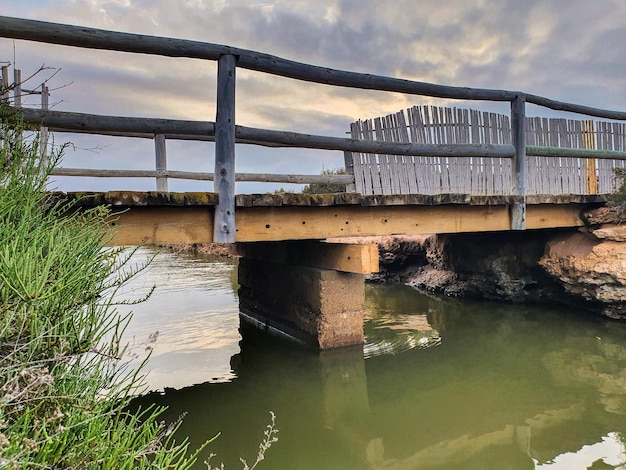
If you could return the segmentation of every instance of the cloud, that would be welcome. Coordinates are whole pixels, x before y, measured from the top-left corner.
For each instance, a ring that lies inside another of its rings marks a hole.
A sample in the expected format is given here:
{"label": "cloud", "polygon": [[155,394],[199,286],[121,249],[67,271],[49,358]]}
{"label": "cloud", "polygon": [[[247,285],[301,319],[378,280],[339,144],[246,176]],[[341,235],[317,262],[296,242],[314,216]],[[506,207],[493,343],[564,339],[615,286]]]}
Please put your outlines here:
{"label": "cloud", "polygon": [[[238,46],[322,66],[460,86],[518,89],[562,100],[616,109],[626,108],[626,50],[620,46],[626,34],[626,2],[608,0],[592,5],[582,0],[527,1],[447,0],[397,0],[391,3],[371,0],[319,0],[315,2],[284,0],[182,0],[64,0],[29,2],[10,0],[3,2],[3,14],[145,34],[175,37]],[[17,62],[25,72],[45,63],[63,69],[54,81],[74,83],[54,93],[53,100],[63,100],[58,109],[108,114],[214,120],[216,64],[197,60],[174,59],[44,45],[20,41],[16,43]],[[436,103],[466,107],[467,103],[398,94],[328,87],[238,69],[237,118],[242,125],[342,136],[352,120],[386,114],[414,104]],[[247,169],[254,167],[254,154],[270,155],[271,151],[243,146],[239,160]],[[98,154],[103,166],[116,159],[108,153],[125,154],[135,146],[115,144]],[[309,155],[300,168],[319,173],[313,166],[325,161],[341,161],[328,153],[318,152],[321,157]],[[293,167],[278,151],[274,167]],[[2,38],[0,45],[3,51],[12,51],[12,42]],[[495,105],[483,103],[477,106],[492,109]],[[195,149],[188,160],[196,162]]]}

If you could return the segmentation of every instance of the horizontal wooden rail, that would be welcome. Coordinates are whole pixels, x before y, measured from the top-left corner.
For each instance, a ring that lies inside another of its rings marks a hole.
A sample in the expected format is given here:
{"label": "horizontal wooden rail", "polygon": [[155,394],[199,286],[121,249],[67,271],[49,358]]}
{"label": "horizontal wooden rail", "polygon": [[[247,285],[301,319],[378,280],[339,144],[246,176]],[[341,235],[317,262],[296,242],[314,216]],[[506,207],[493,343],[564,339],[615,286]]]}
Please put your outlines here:
{"label": "horizontal wooden rail", "polygon": [[215,123],[208,121],[198,121],[146,118],[111,116],[24,108],[15,111],[22,114],[24,122],[41,125],[51,128],[63,129],[64,132],[115,133],[119,135],[128,135],[133,133],[154,135],[155,134],[183,134],[197,136],[215,135]]}
{"label": "horizontal wooden rail", "polygon": [[[511,158],[515,148],[511,145],[473,144],[413,144],[331,137],[236,126],[237,142],[258,145],[277,147],[291,147],[398,155],[471,157],[475,156]],[[23,108],[15,111],[22,113],[25,122],[47,126],[50,130],[60,132],[73,132],[153,139],[155,134],[164,134],[167,139],[210,141],[214,141],[215,123],[208,121],[199,121],[112,116]],[[626,160],[626,152],[588,149],[562,148],[542,146],[526,146],[526,154],[532,156],[592,158]]]}
{"label": "horizontal wooden rail", "polygon": [[276,131],[238,126],[236,126],[236,133],[238,137],[258,142],[268,141],[290,147],[331,150],[340,150],[354,152],[396,155],[431,156],[458,156],[463,157],[482,156],[511,158],[515,152],[513,145],[480,144],[432,144],[400,143],[342,138],[312,135],[292,132]]}
{"label": "horizontal wooden rail", "polygon": [[597,149],[590,149],[568,148],[559,147],[537,146],[526,146],[526,154],[529,156],[556,157],[564,157],[598,159],[623,160],[626,160],[626,152]]}
{"label": "horizontal wooden rail", "polygon": [[[292,132],[278,131],[240,126],[235,126],[235,134],[238,140],[259,145],[270,144],[275,147],[291,147],[398,155],[431,156],[478,156],[511,158],[514,153],[514,147],[510,145],[478,144],[426,144],[398,143],[313,135]],[[215,134],[215,123],[209,122],[143,118],[133,118],[113,116],[104,116],[80,113],[70,113],[58,111],[45,111],[33,109],[23,109],[24,122],[44,125],[50,128],[62,128],[68,131],[74,129],[85,131],[116,132],[119,136],[124,132],[148,134],[178,134],[188,136],[197,135],[203,137]]]}
{"label": "horizontal wooden rail", "polygon": [[525,96],[527,102],[552,109],[617,120],[626,120],[626,112],[608,110],[559,101],[536,95],[515,91],[449,86],[369,74],[352,72],[306,64],[263,53],[234,47],[203,42],[110,31],[92,28],[0,16],[0,37],[28,40],[76,47],[148,54],[173,57],[184,57],[217,61],[221,55],[235,55],[238,59],[237,66],[248,69],[300,80],[337,86],[385,91],[452,99],[500,101],[513,101],[518,96]]}
{"label": "horizontal wooden rail", "polygon": [[[341,138],[236,126],[236,135],[238,143],[278,147],[290,147],[397,155],[430,156],[483,157],[496,157],[511,158],[514,153],[514,147],[510,145],[478,144],[415,144]],[[60,132],[73,132],[153,139],[155,134],[163,134],[168,139],[207,141],[214,141],[215,123],[210,121],[199,121],[113,116],[23,108],[14,110],[22,114],[24,121],[28,123],[47,126],[50,130]],[[526,154],[532,156],[592,158],[626,160],[626,152],[588,149],[564,148],[541,146],[526,146]],[[194,178],[187,176],[174,176],[176,172],[169,171],[166,176],[174,178],[213,180],[205,176]],[[303,175],[293,175],[299,181]],[[157,176],[155,174],[134,176]],[[273,182],[290,182],[282,180]],[[325,175],[309,175],[312,177]],[[184,174],[189,172],[178,172]]]}
{"label": "horizontal wooden rail", "polygon": [[[55,176],[90,177],[121,178],[130,177],[135,178],[139,178],[143,177],[148,178],[165,177],[169,178],[205,181],[214,181],[214,173],[194,172],[167,170],[163,171],[153,170],[127,170],[93,169],[71,168],[60,167],[52,169],[51,174]],[[347,184],[354,183],[354,175],[304,175],[282,174],[236,173],[235,180],[239,182],[268,182],[302,184]]]}
{"label": "horizontal wooden rail", "polygon": [[[60,127],[48,127],[50,132],[61,133],[70,133],[96,135],[100,135],[116,137],[140,138],[147,139],[154,139],[155,134],[143,132],[121,132],[102,130],[79,130]],[[215,142],[215,137],[213,134],[207,135],[200,135],[173,133],[165,133],[161,134],[168,140],[196,141],[211,142]],[[235,140],[239,144],[247,144],[275,148],[286,147],[280,144],[274,144],[270,142],[257,142],[239,138]]]}

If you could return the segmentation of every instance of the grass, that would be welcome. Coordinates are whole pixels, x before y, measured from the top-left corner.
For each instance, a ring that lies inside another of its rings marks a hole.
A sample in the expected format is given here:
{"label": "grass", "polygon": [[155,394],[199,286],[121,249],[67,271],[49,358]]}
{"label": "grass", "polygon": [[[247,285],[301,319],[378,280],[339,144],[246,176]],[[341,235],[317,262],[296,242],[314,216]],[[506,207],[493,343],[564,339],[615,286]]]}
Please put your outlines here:
{"label": "grass", "polygon": [[140,372],[125,368],[120,337],[129,319],[117,313],[113,299],[120,287],[137,272],[127,264],[132,253],[116,249],[102,249],[111,235],[106,223],[111,214],[104,208],[76,212],[67,201],[51,199],[46,190],[47,177],[63,152],[44,153],[39,147],[37,135],[30,132],[6,106],[0,108],[0,455],[0,468],[73,469],[188,468],[194,463],[196,452],[189,457],[186,440],[174,443],[173,434],[179,423],[166,424],[159,421],[160,408],[151,408],[131,414],[123,410],[141,385]]}

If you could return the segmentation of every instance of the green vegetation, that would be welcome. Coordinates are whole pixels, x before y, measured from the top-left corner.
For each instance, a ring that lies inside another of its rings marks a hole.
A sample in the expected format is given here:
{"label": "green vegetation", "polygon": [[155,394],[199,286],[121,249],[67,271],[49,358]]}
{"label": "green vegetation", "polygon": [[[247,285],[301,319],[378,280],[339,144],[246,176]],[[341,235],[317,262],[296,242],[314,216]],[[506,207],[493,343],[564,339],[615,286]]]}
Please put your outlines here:
{"label": "green vegetation", "polygon": [[616,190],[610,195],[609,200],[612,203],[616,205],[622,205],[626,204],[626,168],[613,168],[613,170],[615,177],[618,182],[618,186]]}
{"label": "green vegetation", "polygon": [[[303,187],[302,193],[307,194],[326,194],[344,192],[346,191],[346,184],[333,184],[327,183],[325,184],[308,184]],[[346,173],[344,168],[337,168],[335,169],[324,169],[321,174],[324,175],[345,175]]]}
{"label": "green vegetation", "polygon": [[74,469],[189,468],[195,456],[187,457],[187,442],[175,443],[172,436],[177,424],[159,423],[160,409],[154,408],[131,414],[124,409],[141,382],[137,372],[124,367],[120,337],[129,319],[121,317],[115,308],[114,295],[123,284],[138,271],[128,264],[131,255],[120,249],[102,249],[110,235],[104,222],[110,213],[104,208],[73,213],[69,202],[51,199],[45,192],[46,177],[60,158],[60,152],[41,157],[37,135],[25,135],[25,127],[3,106],[0,124],[0,347],[0,468]]}

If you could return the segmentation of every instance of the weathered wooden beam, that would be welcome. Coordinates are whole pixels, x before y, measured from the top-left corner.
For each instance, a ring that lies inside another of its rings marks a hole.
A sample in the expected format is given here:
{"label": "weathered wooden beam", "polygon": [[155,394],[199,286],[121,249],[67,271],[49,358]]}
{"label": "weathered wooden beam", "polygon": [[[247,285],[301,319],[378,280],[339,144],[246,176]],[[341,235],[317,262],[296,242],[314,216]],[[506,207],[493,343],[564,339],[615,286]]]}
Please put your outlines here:
{"label": "weathered wooden beam", "polygon": [[593,159],[626,160],[626,152],[618,151],[572,148],[565,148],[541,146],[526,146],[526,156],[561,157],[584,158]]}
{"label": "weathered wooden beam", "polygon": [[525,94],[526,102],[558,111],[570,112],[584,115],[616,120],[626,120],[626,112],[621,111],[609,110],[588,106],[565,102],[559,101],[538,95],[530,94]]}
{"label": "weathered wooden beam", "polygon": [[[140,53],[174,57],[184,57],[211,60],[218,60],[221,55],[233,55],[238,57],[238,66],[249,69],[300,80],[337,86],[386,91],[453,99],[500,101],[511,101],[523,93],[516,91],[449,86],[361,73],[351,72],[312,65],[289,60],[268,54],[228,46],[202,42],[110,31],[92,28],[0,16],[0,37],[19,39],[86,48]],[[626,112],[608,110],[559,101],[532,94],[525,94],[528,102],[553,109],[617,120],[626,120]]]}
{"label": "weathered wooden beam", "polygon": [[218,64],[216,129],[215,136],[215,178],[214,182],[215,192],[219,193],[219,203],[215,210],[214,233],[214,240],[218,242],[231,243],[235,241],[235,98],[236,68],[237,58],[231,54],[226,54],[219,57]]}
{"label": "weathered wooden beam", "polygon": [[[168,178],[207,181],[214,181],[214,173],[194,172],[170,170],[121,170],[99,169],[85,169],[77,168],[57,167],[52,170],[51,174],[55,176],[94,177],[119,178],[126,177]],[[355,180],[348,175],[297,175],[275,174],[236,173],[235,180],[239,182],[268,182],[302,184],[349,184]]]}
{"label": "weathered wooden beam", "polygon": [[[519,95],[511,102],[511,121],[512,141],[515,151],[511,166],[511,191],[512,195],[525,197],[527,192],[526,183],[526,133],[525,100],[523,95]],[[526,201],[511,206],[511,230],[526,230]]]}
{"label": "weathered wooden beam", "polygon": [[[93,134],[117,137],[123,137],[153,139],[155,134],[148,132],[117,132],[97,129],[93,128],[89,130],[81,129],[71,129],[60,127],[49,127],[50,132],[63,133],[72,133]],[[166,139],[171,140],[214,142],[215,138],[212,131],[212,133],[207,135],[201,134],[169,133],[163,133]],[[255,145],[273,148],[283,148],[284,146],[280,144],[274,144],[270,142],[259,142],[237,138],[235,143],[250,145]],[[119,119],[125,119],[123,116]],[[186,122],[184,121],[177,121],[180,122]],[[194,122],[192,121],[185,121],[188,122]],[[38,123],[39,121],[34,122]]]}
{"label": "weathered wooden beam", "polygon": [[236,133],[237,137],[257,142],[265,141],[290,147],[347,151],[365,153],[372,153],[394,155],[439,156],[480,157],[494,157],[511,158],[514,153],[514,147],[510,145],[484,144],[436,144],[402,143],[322,136],[292,132],[278,131],[237,126]]}
{"label": "weathered wooden beam", "polygon": [[92,114],[23,108],[15,111],[22,114],[24,122],[38,125],[42,125],[52,128],[62,129],[66,132],[109,133],[117,133],[122,136],[126,136],[130,133],[146,134],[146,137],[153,138],[155,134],[185,134],[202,136],[215,134],[215,123],[206,121],[196,121],[165,119],[110,116],[96,115]]}
{"label": "weathered wooden beam", "polygon": [[238,57],[240,66],[244,68],[301,80],[339,86],[451,98],[505,101],[512,99],[513,93],[508,91],[448,86],[368,74],[350,72],[296,62],[268,54],[228,46],[202,42],[110,31],[100,29],[7,17],[0,17],[0,37],[5,37],[85,48],[140,53],[172,57],[185,57],[217,61],[223,55],[232,55]]}
{"label": "weathered wooden beam", "polygon": [[107,192],[70,192],[66,193],[58,192],[54,192],[50,193],[50,197],[54,199],[59,199],[72,201],[74,205],[81,207],[95,207],[103,205],[115,208],[124,207],[202,207],[213,212],[213,207],[217,205],[219,197],[216,193],[208,192],[163,192],[149,191],[145,192],[141,191],[109,191]]}
{"label": "weathered wooden beam", "polygon": [[[384,142],[322,136],[291,132],[235,126],[235,139],[247,143],[262,145],[266,144],[275,147],[291,147],[400,155],[482,157],[512,157],[514,150],[513,145],[475,144],[420,144]],[[145,118],[134,118],[53,111],[46,112],[32,109],[23,109],[24,122],[40,124],[55,128],[61,128],[67,131],[75,130],[83,132],[96,131],[107,133],[114,132],[121,136],[126,132],[143,134],[150,133],[150,138],[155,134],[177,134],[190,136],[197,135],[203,137],[215,134],[215,122],[206,122]]]}
{"label": "weathered wooden beam", "polygon": [[[154,170],[121,170],[99,169],[90,169],[72,168],[58,167],[51,170],[51,175],[56,176],[89,177],[122,178],[130,177],[137,178],[141,177],[156,178],[166,176],[171,177],[171,172],[161,172]],[[195,177],[190,179],[196,179],[196,174],[194,173],[190,175]]]}
{"label": "weathered wooden beam", "polygon": [[376,244],[359,244],[327,243],[316,241],[293,241],[286,242],[237,243],[236,247],[238,254],[244,257],[256,260],[326,269],[359,274],[367,274],[379,271],[378,248]]}
{"label": "weathered wooden beam", "polygon": [[[291,193],[266,193],[262,194],[240,194],[236,196],[236,204],[238,208],[264,207],[269,209],[289,206],[302,207],[351,207],[355,206],[370,207],[411,206],[480,206],[487,208],[498,206],[507,206],[521,201],[520,196],[472,196],[465,194],[445,194],[427,195],[421,194],[365,196],[353,193],[317,194]],[[162,193],[150,191],[110,191],[108,192],[70,192],[66,193],[56,192],[51,193],[52,197],[67,198],[82,206],[94,207],[98,205],[106,205],[130,207],[135,206],[203,206],[212,207],[217,205],[219,197],[215,192],[176,192]],[[602,205],[607,201],[607,197],[602,195],[529,195],[526,202],[530,205],[597,205]]]}

